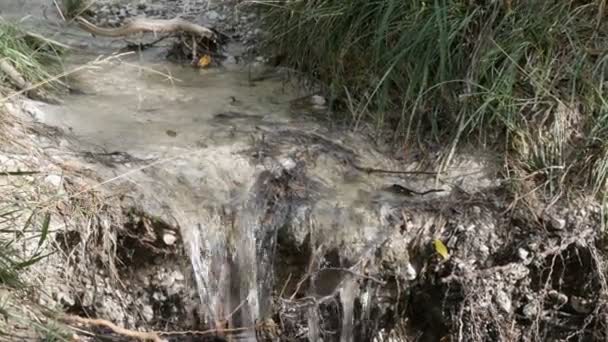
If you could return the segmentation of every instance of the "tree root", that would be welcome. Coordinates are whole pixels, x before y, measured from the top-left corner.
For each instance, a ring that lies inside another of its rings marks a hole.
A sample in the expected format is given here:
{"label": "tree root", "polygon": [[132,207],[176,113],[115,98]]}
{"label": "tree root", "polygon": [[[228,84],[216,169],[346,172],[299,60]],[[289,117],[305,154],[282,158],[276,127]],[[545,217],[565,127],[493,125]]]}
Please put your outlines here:
{"label": "tree root", "polygon": [[177,18],[168,20],[158,19],[135,19],[118,28],[103,28],[95,25],[81,17],[76,17],[76,20],[82,29],[94,35],[109,37],[124,37],[132,34],[144,32],[151,32],[156,34],[161,33],[169,33],[184,32],[192,34],[196,36],[207,38],[214,41],[218,38],[213,31],[205,27]]}

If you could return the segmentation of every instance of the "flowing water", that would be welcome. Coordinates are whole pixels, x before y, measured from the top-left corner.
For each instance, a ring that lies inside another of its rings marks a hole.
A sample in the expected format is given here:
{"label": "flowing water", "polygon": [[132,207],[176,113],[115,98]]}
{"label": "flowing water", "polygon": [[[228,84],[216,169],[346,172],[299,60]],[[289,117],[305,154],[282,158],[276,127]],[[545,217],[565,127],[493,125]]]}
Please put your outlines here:
{"label": "flowing water", "polygon": [[[143,209],[179,226],[184,247],[188,253],[202,311],[209,326],[228,320],[232,327],[249,327],[270,314],[272,292],[277,286],[277,238],[279,229],[286,228],[294,239],[340,248],[341,258],[355,262],[363,258],[387,240],[385,229],[390,209],[378,199],[384,186],[402,182],[404,176],[363,172],[357,166],[403,170],[403,164],[385,157],[365,137],[331,129],[302,110],[294,111],[292,103],[307,93],[278,77],[269,77],[262,81],[251,81],[251,66],[230,65],[202,70],[166,62],[161,48],[123,56],[105,63],[97,63],[72,75],[75,93],[63,97],[60,105],[41,104],[36,120],[47,125],[60,128],[80,144],[81,151],[98,155],[122,156],[123,160],[112,168],[112,176],[135,185],[141,190]],[[76,47],[66,63],[66,69],[76,69],[91,63],[101,55],[107,55],[123,44],[119,41],[93,39],[73,28],[62,28],[59,40]],[[328,277],[319,281],[317,296],[339,293],[343,313],[341,341],[353,341],[354,303],[360,289],[351,276],[333,281]],[[308,336],[312,342],[320,338],[318,311],[310,308]],[[419,190],[438,187],[431,178],[409,176],[408,184]],[[255,340],[250,331],[242,336],[242,340]],[[463,165],[461,170],[471,172],[471,165]],[[259,73],[262,67],[254,66],[253,73]]]}

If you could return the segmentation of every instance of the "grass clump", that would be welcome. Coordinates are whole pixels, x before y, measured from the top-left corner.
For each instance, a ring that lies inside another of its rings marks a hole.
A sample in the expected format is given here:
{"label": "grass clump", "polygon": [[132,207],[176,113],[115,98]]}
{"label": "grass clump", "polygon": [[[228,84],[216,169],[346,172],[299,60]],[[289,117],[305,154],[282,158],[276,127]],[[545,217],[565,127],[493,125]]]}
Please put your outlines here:
{"label": "grass clump", "polygon": [[[0,61],[6,66],[0,69],[0,85],[4,88],[22,88],[26,85],[44,83],[45,86],[50,87],[58,85],[58,81],[50,81],[55,70],[54,66],[58,65],[59,57],[63,52],[63,48],[59,44],[40,36],[27,32],[16,25],[12,23],[0,20]],[[15,71],[6,70],[6,68],[12,69]],[[22,80],[17,80],[20,76]]]}
{"label": "grass clump", "polygon": [[608,174],[608,103],[605,92],[607,52],[603,48],[608,40],[608,28],[601,1],[474,1],[452,0],[414,1],[390,0],[327,0],[271,1],[253,1],[263,10],[265,27],[269,34],[267,44],[278,53],[284,53],[288,64],[320,80],[331,97],[348,112],[355,128],[364,122],[371,122],[379,129],[392,127],[396,141],[452,142],[451,154],[461,141],[491,145],[503,150],[510,166],[522,171],[556,195],[562,192],[565,184],[589,184],[597,193],[604,188]]}

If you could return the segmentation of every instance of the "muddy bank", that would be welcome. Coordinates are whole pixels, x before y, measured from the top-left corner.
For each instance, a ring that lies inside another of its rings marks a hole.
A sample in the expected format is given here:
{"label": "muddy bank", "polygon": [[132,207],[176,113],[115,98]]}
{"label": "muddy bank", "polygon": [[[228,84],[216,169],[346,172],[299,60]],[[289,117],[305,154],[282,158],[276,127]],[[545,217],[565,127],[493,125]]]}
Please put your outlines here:
{"label": "muddy bank", "polygon": [[[362,132],[354,133],[318,119],[325,108],[320,99],[277,72],[262,80],[251,79],[250,66],[233,60],[220,67],[201,70],[166,62],[163,45],[73,74],[71,81],[75,92],[63,97],[61,106],[23,100],[7,105],[13,119],[5,129],[22,148],[2,144],[2,172],[35,168],[40,174],[23,178],[4,178],[7,199],[19,188],[51,214],[51,256],[32,267],[27,279],[45,289],[35,302],[74,316],[105,319],[131,330],[156,331],[159,338],[177,341],[232,337],[238,340],[378,341],[499,340],[605,340],[606,284],[600,205],[589,199],[568,207],[558,203],[531,213],[514,204],[508,181],[498,175],[498,162],[479,152],[460,153],[442,174],[434,174],[433,157],[416,150],[396,158]],[[57,30],[57,37],[82,48],[71,54],[65,67],[72,70],[123,43],[95,38],[70,27],[68,36]],[[82,334],[84,340],[106,335],[119,340],[125,336],[110,329],[72,323],[93,335]],[[37,249],[36,238],[23,245],[24,252]],[[437,240],[447,247],[447,254],[438,253]],[[187,8],[159,3],[160,8]]]}

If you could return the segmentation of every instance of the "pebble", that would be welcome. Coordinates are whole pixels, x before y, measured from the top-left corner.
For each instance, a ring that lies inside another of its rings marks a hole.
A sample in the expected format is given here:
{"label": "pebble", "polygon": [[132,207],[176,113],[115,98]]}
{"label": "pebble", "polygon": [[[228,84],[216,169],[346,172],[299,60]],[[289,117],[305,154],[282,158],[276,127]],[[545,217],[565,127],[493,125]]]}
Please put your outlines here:
{"label": "pebble", "polygon": [[566,224],[566,220],[558,218],[551,218],[551,224],[554,229],[561,230],[565,228]]}
{"label": "pebble", "polygon": [[154,319],[154,312],[152,306],[148,305],[144,305],[141,311],[144,318],[148,323]]}
{"label": "pebble", "polygon": [[528,259],[529,253],[526,249],[522,248],[519,248],[517,252],[518,254],[518,256],[522,261],[526,261]]}
{"label": "pebble", "polygon": [[326,102],[327,102],[325,98],[323,96],[317,95],[313,95],[311,98],[311,103],[316,106],[325,106]]}
{"label": "pebble", "polygon": [[206,13],[206,17],[210,20],[214,21],[220,18],[218,12],[212,10]]}
{"label": "pebble", "polygon": [[163,235],[163,242],[167,245],[171,246],[172,245],[176,242],[177,238],[174,233],[166,233],[164,234]]}
{"label": "pebble", "polygon": [[511,312],[512,307],[512,303],[510,298],[507,293],[501,290],[495,295],[495,300],[498,305],[504,312],[509,313]]}
{"label": "pebble", "polygon": [[411,263],[408,262],[407,265],[405,273],[406,275],[406,279],[410,280],[415,280],[417,276],[417,274],[416,270]]}
{"label": "pebble", "polygon": [[526,318],[531,319],[537,316],[538,314],[538,306],[535,302],[531,302],[527,304],[526,304],[523,309],[523,313]]}
{"label": "pebble", "polygon": [[56,188],[60,188],[63,179],[62,176],[54,174],[52,174],[45,177],[45,181],[50,184],[54,187]]}

